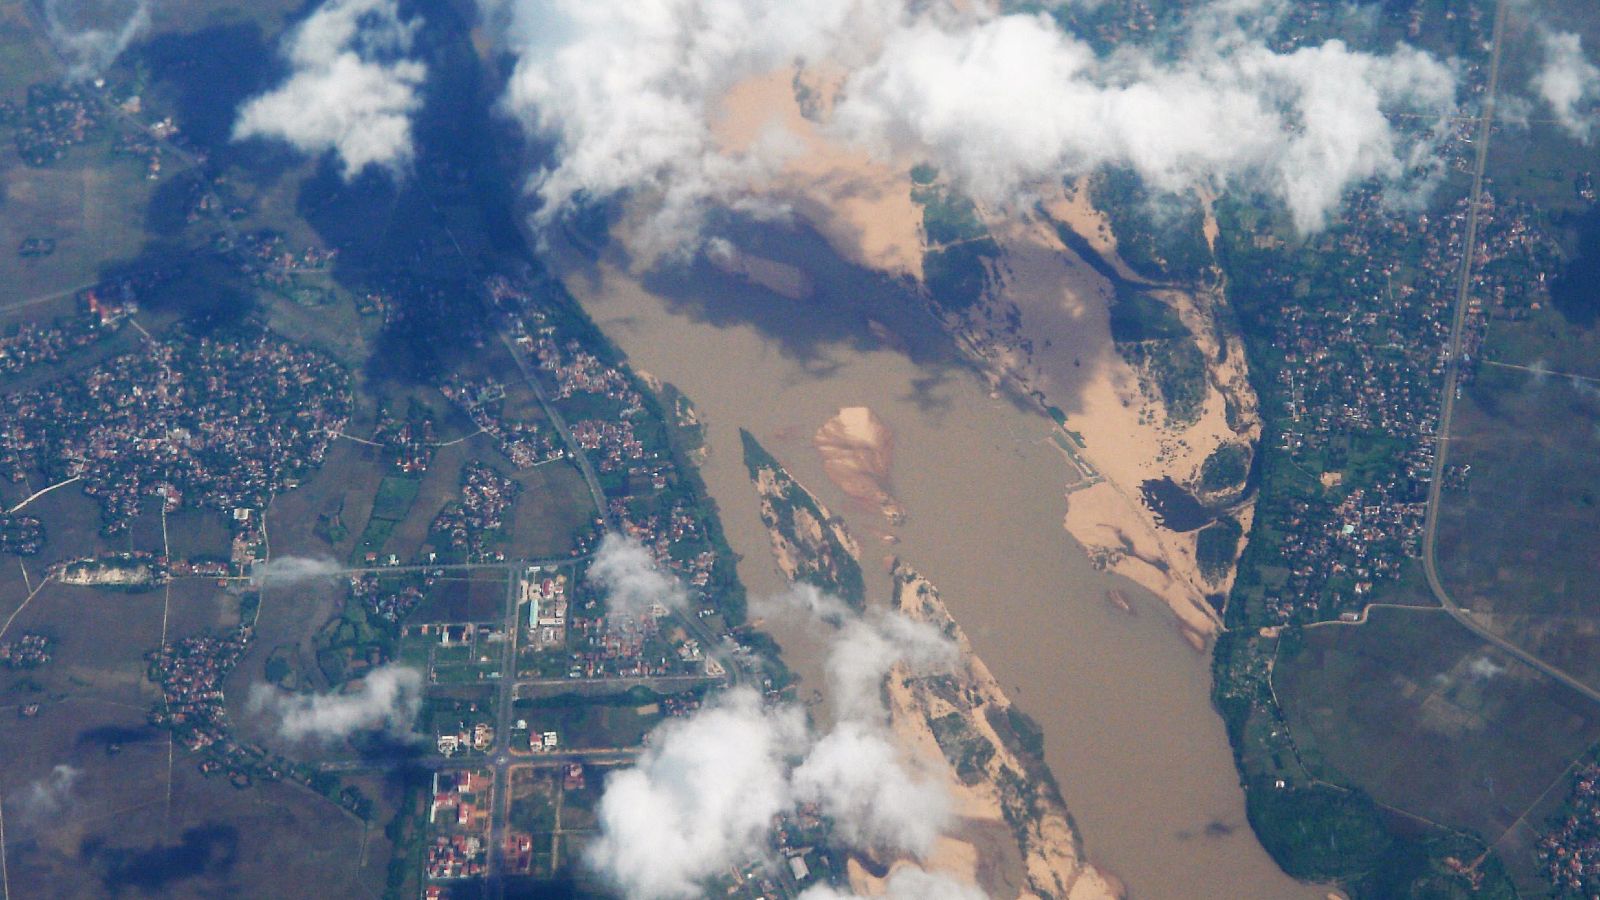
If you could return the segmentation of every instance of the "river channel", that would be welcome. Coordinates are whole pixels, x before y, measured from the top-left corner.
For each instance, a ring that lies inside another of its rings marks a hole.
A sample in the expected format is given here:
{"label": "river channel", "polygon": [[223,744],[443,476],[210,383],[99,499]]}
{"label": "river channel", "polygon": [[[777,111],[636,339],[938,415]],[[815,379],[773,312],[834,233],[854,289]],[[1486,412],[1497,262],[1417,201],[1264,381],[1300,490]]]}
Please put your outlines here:
{"label": "river channel", "polygon": [[[1076,475],[1050,439],[1050,421],[992,393],[980,375],[966,366],[905,285],[849,265],[810,231],[740,229],[746,249],[802,267],[814,288],[803,301],[780,297],[701,262],[673,275],[635,278],[613,262],[591,263],[570,252],[561,255],[567,285],[635,367],[676,385],[695,403],[709,427],[704,475],[753,596],[782,589],[741,456],[738,428],[751,430],[800,480],[846,520],[863,545],[870,590],[881,599],[890,586],[881,558],[896,553],[936,583],[978,652],[1011,696],[1046,732],[1047,757],[1093,862],[1125,883],[1131,897],[1180,900],[1318,897],[1326,892],[1294,882],[1275,867],[1246,824],[1242,797],[1222,724],[1209,703],[1209,659],[1188,647],[1162,603],[1127,580],[1098,571],[1063,529],[1065,490]],[[829,483],[809,440],[818,427],[844,406],[869,406],[894,432],[893,490],[908,514],[893,546],[882,540],[889,529],[879,511],[854,503]],[[801,673],[815,672],[803,641],[779,633]],[[1106,601],[1111,588],[1132,599],[1133,615]]]}

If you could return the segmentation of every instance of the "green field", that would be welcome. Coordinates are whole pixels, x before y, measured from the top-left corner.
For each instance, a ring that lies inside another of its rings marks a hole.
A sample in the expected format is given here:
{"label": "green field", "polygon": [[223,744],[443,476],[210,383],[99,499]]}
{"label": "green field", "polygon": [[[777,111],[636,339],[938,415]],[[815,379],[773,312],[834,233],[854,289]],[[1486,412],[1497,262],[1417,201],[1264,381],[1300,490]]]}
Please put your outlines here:
{"label": "green field", "polygon": [[558,732],[562,746],[581,749],[621,748],[640,746],[644,736],[663,718],[659,705],[660,695],[645,688],[636,688],[626,693],[614,694],[564,694],[536,699],[520,699],[516,701],[517,717],[526,719],[533,735],[552,730]]}
{"label": "green field", "polygon": [[[1462,830],[1489,845],[1497,842],[1564,777],[1568,764],[1600,739],[1600,710],[1570,691],[1552,687],[1538,673],[1492,649],[1437,610],[1374,610],[1364,626],[1328,625],[1306,630],[1302,640],[1280,648],[1273,683],[1286,711],[1300,760],[1311,777],[1358,788],[1379,802],[1449,828]],[[1504,860],[1520,881],[1528,881],[1528,857],[1514,856]]]}
{"label": "green field", "polygon": [[[1472,466],[1464,486],[1445,493],[1440,521],[1438,558],[1446,585],[1457,602],[1482,614],[1497,631],[1572,674],[1600,687],[1600,617],[1595,609],[1593,587],[1600,582],[1600,560],[1594,549],[1600,542],[1600,420],[1600,384],[1485,366],[1456,409],[1451,463]],[[1592,361],[1580,373],[1600,370]]]}

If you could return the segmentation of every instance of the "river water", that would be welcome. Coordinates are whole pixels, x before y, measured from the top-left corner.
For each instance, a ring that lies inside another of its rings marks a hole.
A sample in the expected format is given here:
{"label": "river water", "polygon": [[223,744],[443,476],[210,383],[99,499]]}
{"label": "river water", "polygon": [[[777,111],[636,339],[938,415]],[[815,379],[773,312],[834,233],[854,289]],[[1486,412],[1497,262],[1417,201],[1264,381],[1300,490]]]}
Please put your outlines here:
{"label": "river water", "polygon": [[[1278,870],[1249,831],[1224,729],[1209,704],[1209,660],[1187,646],[1161,602],[1124,579],[1097,571],[1063,529],[1064,490],[1074,476],[1043,417],[993,395],[980,376],[966,366],[905,287],[847,264],[811,233],[756,228],[739,231],[747,249],[802,266],[816,287],[813,296],[799,301],[782,298],[702,263],[676,275],[636,279],[614,264],[591,265],[565,253],[567,285],[635,367],[677,385],[693,400],[709,427],[704,475],[753,596],[782,589],[739,448],[738,427],[749,429],[809,488],[845,519],[863,545],[870,590],[883,598],[890,582],[879,557],[897,553],[936,584],[976,649],[1017,704],[1040,722],[1046,735],[1047,756],[1094,863],[1125,882],[1132,897],[1182,900],[1317,897],[1325,892],[1296,883]],[[890,547],[881,513],[848,500],[826,478],[809,438],[843,406],[869,406],[895,433],[893,489],[909,516]],[[801,675],[814,674],[813,647],[779,632]],[[1124,613],[1105,600],[1112,587],[1132,598],[1137,613]]]}

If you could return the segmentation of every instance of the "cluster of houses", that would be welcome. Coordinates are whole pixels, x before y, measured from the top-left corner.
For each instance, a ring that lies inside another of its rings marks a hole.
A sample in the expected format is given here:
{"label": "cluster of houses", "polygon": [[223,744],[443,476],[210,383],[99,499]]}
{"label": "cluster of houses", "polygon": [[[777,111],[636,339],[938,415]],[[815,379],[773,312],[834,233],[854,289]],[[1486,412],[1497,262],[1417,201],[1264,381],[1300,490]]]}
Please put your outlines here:
{"label": "cluster of houses", "polygon": [[528,646],[535,650],[564,647],[566,643],[568,610],[567,575],[557,569],[534,566],[528,568],[518,577],[518,608],[526,608],[526,627],[529,638]]}
{"label": "cluster of houses", "polygon": [[0,433],[0,473],[16,482],[39,470],[53,478],[80,477],[83,491],[99,501],[107,533],[122,532],[141,511],[147,498],[158,497],[171,510],[188,504],[220,511],[263,507],[268,496],[296,486],[304,473],[322,462],[331,437],[349,417],[351,402],[348,374],[333,359],[261,332],[251,337],[220,339],[205,337],[151,343],[135,352],[118,355],[71,376],[0,397],[0,419],[10,426]]}
{"label": "cluster of houses", "polygon": [[162,699],[151,708],[150,719],[153,724],[172,729],[177,739],[191,751],[199,751],[226,739],[229,731],[222,683],[244,652],[250,636],[250,627],[241,625],[225,636],[200,635],[169,643],[149,654],[151,679],[161,685]]}
{"label": "cluster of houses", "polygon": [[503,413],[505,389],[499,382],[487,379],[475,381],[455,378],[440,387],[441,393],[465,412],[473,423],[496,441],[501,452],[519,469],[525,469],[549,460],[564,458],[565,451],[550,429],[538,423],[505,419]]}
{"label": "cluster of houses", "polygon": [[[1439,392],[1445,370],[1468,207],[1466,199],[1444,216],[1396,214],[1373,189],[1351,199],[1345,223],[1317,238],[1313,251],[1330,264],[1313,291],[1336,291],[1336,302],[1285,302],[1274,307],[1270,323],[1273,345],[1282,350],[1269,399],[1276,408],[1280,448],[1321,481],[1321,490],[1267,500],[1258,516],[1282,535],[1283,566],[1289,570],[1288,581],[1265,598],[1271,624],[1325,617],[1357,606],[1381,583],[1399,576],[1404,559],[1419,554],[1440,409]],[[1513,319],[1546,302],[1545,273],[1555,258],[1555,245],[1522,206],[1501,206],[1485,191],[1479,213],[1478,248],[1461,354],[1468,379],[1491,315]],[[1264,272],[1287,298],[1305,288],[1298,266]],[[1457,485],[1465,481],[1463,470],[1454,473]]]}
{"label": "cluster of houses", "polygon": [[436,445],[433,421],[429,416],[400,419],[394,417],[386,410],[380,410],[372,442],[383,445],[386,457],[398,472],[409,474],[420,474],[426,472],[432,460],[433,450]]}
{"label": "cluster of houses", "polygon": [[45,531],[42,521],[36,517],[23,514],[12,514],[0,512],[0,553],[7,553],[19,556],[29,556],[36,555],[42,547],[45,539]]}
{"label": "cluster of houses", "polygon": [[495,744],[495,728],[487,722],[478,722],[469,727],[463,722],[459,722],[455,731],[440,732],[436,737],[436,748],[440,754],[449,757],[468,748],[479,753],[485,752]]}
{"label": "cluster of houses", "polygon": [[20,106],[9,101],[0,101],[0,124],[12,125],[18,154],[29,166],[42,167],[65,157],[71,147],[85,143],[99,131],[104,121],[104,109],[94,87],[85,83],[58,81],[40,82],[29,86],[24,104]]}
{"label": "cluster of houses", "polygon": [[0,663],[11,669],[32,669],[49,662],[52,657],[52,642],[46,635],[33,632],[26,632],[16,640],[0,645]]}
{"label": "cluster of houses", "polygon": [[57,363],[70,354],[94,343],[113,332],[114,328],[101,327],[97,316],[82,315],[47,323],[23,322],[13,335],[0,334],[0,375],[14,375],[35,367]]}
{"label": "cluster of houses", "polygon": [[463,468],[460,500],[440,512],[430,527],[435,542],[460,553],[470,562],[483,562],[490,558],[490,546],[504,531],[507,515],[520,489],[519,484],[481,461],[472,461]]}
{"label": "cluster of houses", "polygon": [[487,848],[485,837],[490,809],[489,799],[494,788],[491,775],[485,771],[435,772],[428,819],[432,839],[427,848],[425,869],[428,880],[444,880],[480,877],[486,872]]}
{"label": "cluster of houses", "polygon": [[1536,849],[1547,876],[1562,896],[1589,897],[1600,895],[1600,766],[1589,762],[1574,773],[1574,784],[1562,814],[1552,822],[1552,827],[1540,836]]}

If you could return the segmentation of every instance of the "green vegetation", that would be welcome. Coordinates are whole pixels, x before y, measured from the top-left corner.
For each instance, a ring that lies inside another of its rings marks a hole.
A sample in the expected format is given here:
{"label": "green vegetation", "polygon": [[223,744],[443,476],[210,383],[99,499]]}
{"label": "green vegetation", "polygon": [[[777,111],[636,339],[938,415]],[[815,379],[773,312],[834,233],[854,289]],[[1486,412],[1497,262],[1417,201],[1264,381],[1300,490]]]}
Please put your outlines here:
{"label": "green vegetation", "polygon": [[1204,356],[1191,337],[1169,340],[1149,340],[1118,345],[1122,355],[1138,370],[1148,389],[1152,389],[1164,404],[1168,421],[1172,423],[1187,423],[1195,421],[1203,410],[1207,385],[1207,368]]}
{"label": "green vegetation", "polygon": [[1197,562],[1202,574],[1213,582],[1222,578],[1231,570],[1237,556],[1239,543],[1244,533],[1239,522],[1231,516],[1223,516],[1201,530],[1197,536]]}
{"label": "green vegetation", "polygon": [[317,662],[319,668],[330,684],[339,684],[360,676],[365,670],[392,656],[396,638],[390,626],[382,620],[371,618],[362,604],[346,603],[341,615],[325,624],[316,636]]}
{"label": "green vegetation", "polygon": [[842,521],[826,514],[814,497],[788,474],[778,461],[746,430],[740,429],[746,467],[752,480],[760,485],[764,476],[775,486],[772,492],[763,492],[763,522],[790,550],[795,569],[794,580],[811,584],[842,599],[858,610],[865,604],[865,582],[859,562],[841,537],[844,527]]}
{"label": "green vegetation", "polygon": [[988,765],[995,753],[995,748],[989,740],[969,727],[963,715],[958,712],[953,712],[929,721],[932,732],[943,753],[963,783],[971,785],[981,780]]}
{"label": "green vegetation", "polygon": [[1120,352],[1134,366],[1139,369],[1148,389],[1153,390],[1166,405],[1169,421],[1189,422],[1198,417],[1204,402],[1207,381],[1205,360],[1190,331],[1170,305],[1148,292],[1125,286],[1119,289],[1110,309],[1110,330]]}
{"label": "green vegetation", "polygon": [[1197,282],[1213,263],[1212,253],[1204,235],[1204,212],[1198,198],[1192,194],[1177,196],[1156,196],[1145,187],[1137,174],[1130,169],[1107,169],[1089,180],[1091,203],[1106,215],[1117,240],[1118,255],[1138,274],[1152,281],[1190,283]]}
{"label": "green vegetation", "polygon": [[407,516],[421,488],[421,480],[403,476],[385,476],[379,484],[373,503],[373,511],[351,554],[352,565],[365,564],[368,553],[380,558],[391,535],[395,529]]}
{"label": "green vegetation", "polygon": [[1005,707],[1003,713],[990,706],[985,708],[986,718],[1002,740],[1027,763],[1043,764],[1045,737],[1042,727],[1031,717],[1012,704]]}
{"label": "green vegetation", "polygon": [[1113,340],[1119,343],[1192,339],[1192,335],[1171,306],[1148,292],[1136,290],[1119,291],[1110,309],[1110,324]]}
{"label": "green vegetation", "polygon": [[621,693],[595,695],[585,694],[562,694],[547,698],[516,701],[517,716],[527,719],[530,732],[535,735],[548,731],[556,731],[563,746],[586,749],[622,748],[639,746],[648,732],[663,719],[662,701],[667,697],[643,686]]}
{"label": "green vegetation", "polygon": [[[1595,422],[1600,419],[1600,398],[1586,382],[1540,376],[1519,370],[1486,367],[1456,405],[1450,460],[1461,480],[1447,481],[1439,518],[1440,572],[1452,593],[1492,616],[1492,628],[1590,685],[1600,686],[1600,643],[1591,627],[1574,627],[1594,620],[1593,584],[1595,549],[1600,537],[1600,458],[1594,451]],[[1569,326],[1543,349],[1522,346],[1511,356],[1510,344],[1528,340],[1544,323],[1507,324],[1491,334],[1490,353],[1510,361],[1551,357],[1558,346],[1589,351],[1600,345],[1600,331]],[[1600,374],[1600,366],[1591,361],[1566,371]]]}
{"label": "green vegetation", "polygon": [[936,173],[924,165],[913,171],[912,200],[923,208],[923,228],[926,244],[923,262],[925,284],[934,303],[947,312],[958,312],[967,309],[981,300],[989,284],[989,264],[1000,255],[999,248],[977,215],[976,207],[969,199],[936,182]]}
{"label": "green vegetation", "polygon": [[1217,447],[1207,458],[1202,465],[1201,474],[1201,487],[1204,491],[1213,493],[1233,489],[1242,485],[1247,477],[1250,454],[1249,446],[1242,444],[1226,443]]}
{"label": "green vegetation", "polygon": [[946,311],[957,312],[966,310],[981,300],[990,285],[987,264],[999,255],[999,246],[987,237],[980,240],[925,252],[923,263],[925,283],[934,302]]}
{"label": "green vegetation", "polygon": [[292,648],[280,647],[275,648],[265,664],[264,671],[264,676],[267,681],[280,687],[288,689],[292,688],[292,681],[294,674],[294,668],[291,661],[292,655]]}
{"label": "green vegetation", "polygon": [[421,483],[418,479],[396,476],[386,476],[381,481],[374,502],[372,514],[374,518],[387,519],[398,522],[405,518],[417,496]]}

